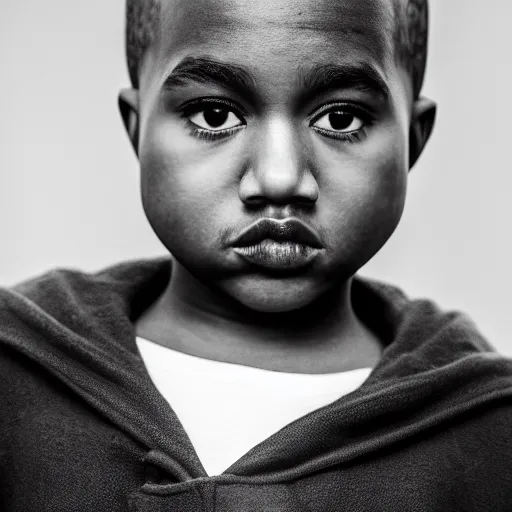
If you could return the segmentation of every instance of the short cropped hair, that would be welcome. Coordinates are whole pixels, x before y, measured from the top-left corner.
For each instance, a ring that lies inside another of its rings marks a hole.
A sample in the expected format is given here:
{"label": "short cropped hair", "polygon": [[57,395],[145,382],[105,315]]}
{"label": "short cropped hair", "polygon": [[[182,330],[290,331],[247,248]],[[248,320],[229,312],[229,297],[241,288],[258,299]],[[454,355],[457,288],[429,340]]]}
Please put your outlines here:
{"label": "short cropped hair", "polygon": [[159,29],[159,25],[161,14],[161,0],[126,0],[126,18],[125,35],[126,57],[129,74],[132,86],[137,89],[139,86],[139,81],[140,67],[145,53],[148,48],[153,42],[156,34]]}
{"label": "short cropped hair", "polygon": [[428,0],[394,0],[395,28],[395,50],[398,61],[401,62],[409,74],[412,82],[413,93],[415,98],[419,97],[423,84],[427,62],[428,46],[428,33],[429,21]]}
{"label": "short cropped hair", "polygon": [[[409,73],[411,78],[414,97],[418,97],[422,88],[426,67],[428,43],[428,0],[393,0],[395,23],[394,41],[396,57]],[[161,14],[161,0],[127,0],[126,7],[126,55],[130,79],[133,87],[138,89],[141,62],[147,49],[152,43],[159,28],[159,22]]]}

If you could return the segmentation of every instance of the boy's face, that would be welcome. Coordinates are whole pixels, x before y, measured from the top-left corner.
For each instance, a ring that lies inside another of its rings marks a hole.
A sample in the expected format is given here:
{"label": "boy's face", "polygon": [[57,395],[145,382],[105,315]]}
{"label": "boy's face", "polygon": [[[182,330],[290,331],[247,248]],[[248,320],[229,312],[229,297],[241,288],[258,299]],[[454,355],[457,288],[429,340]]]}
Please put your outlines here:
{"label": "boy's face", "polygon": [[[170,0],[164,3],[161,35],[147,54],[143,67],[138,100],[130,102],[139,124],[132,132],[140,160],[143,204],[148,218],[157,235],[174,256],[192,274],[254,310],[274,312],[292,310],[310,303],[342,280],[347,280],[381,248],[397,225],[403,209],[409,163],[409,134],[415,114],[409,78],[396,62],[393,44],[394,24],[390,1],[382,0],[230,0]],[[258,227],[250,249],[234,238],[253,223],[263,218],[282,222]],[[301,239],[300,227],[286,219],[298,220],[316,235],[317,241]],[[259,243],[262,237],[281,240]]]}

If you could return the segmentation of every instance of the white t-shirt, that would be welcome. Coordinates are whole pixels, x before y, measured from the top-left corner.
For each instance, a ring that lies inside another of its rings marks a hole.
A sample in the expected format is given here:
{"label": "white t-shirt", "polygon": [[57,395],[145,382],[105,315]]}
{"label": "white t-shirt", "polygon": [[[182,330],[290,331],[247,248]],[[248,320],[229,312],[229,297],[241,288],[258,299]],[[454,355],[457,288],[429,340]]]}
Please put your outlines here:
{"label": "white t-shirt", "polygon": [[209,360],[176,351],[139,337],[137,345],[149,374],[158,390],[172,407],[188,435],[208,475],[213,476],[221,473],[252,448],[288,424],[314,410],[331,403],[359,387],[371,373],[371,367],[332,374],[301,374],[272,371],[235,364]]}

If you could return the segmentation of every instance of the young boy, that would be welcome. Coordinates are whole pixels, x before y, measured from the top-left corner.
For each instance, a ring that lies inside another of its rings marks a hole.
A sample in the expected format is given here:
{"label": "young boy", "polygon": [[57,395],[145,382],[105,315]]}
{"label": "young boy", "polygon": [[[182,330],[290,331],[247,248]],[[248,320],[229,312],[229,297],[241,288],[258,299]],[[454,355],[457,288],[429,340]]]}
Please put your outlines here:
{"label": "young boy", "polygon": [[125,263],[93,275],[60,269],[0,292],[0,509],[10,511],[194,511],[326,512],[331,511],[512,511],[512,362],[497,355],[463,315],[441,312],[431,301],[411,301],[393,287],[353,276],[380,249],[397,226],[403,209],[408,172],[424,148],[434,124],[435,103],[420,96],[427,48],[427,0],[258,0],[129,0],[127,11],[128,64],[133,87],[119,93],[120,111],[140,163],[143,205],[149,222],[173,258]]}

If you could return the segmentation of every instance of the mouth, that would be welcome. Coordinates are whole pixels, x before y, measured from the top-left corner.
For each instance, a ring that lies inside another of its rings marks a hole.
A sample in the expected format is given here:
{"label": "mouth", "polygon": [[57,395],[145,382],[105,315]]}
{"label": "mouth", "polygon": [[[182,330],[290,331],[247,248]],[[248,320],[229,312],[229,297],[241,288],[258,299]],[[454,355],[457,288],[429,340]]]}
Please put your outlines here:
{"label": "mouth", "polygon": [[318,236],[314,230],[298,219],[277,220],[267,218],[257,221],[244,230],[231,244],[235,253],[251,263],[270,269],[295,269],[304,267],[313,261],[323,247]]}

